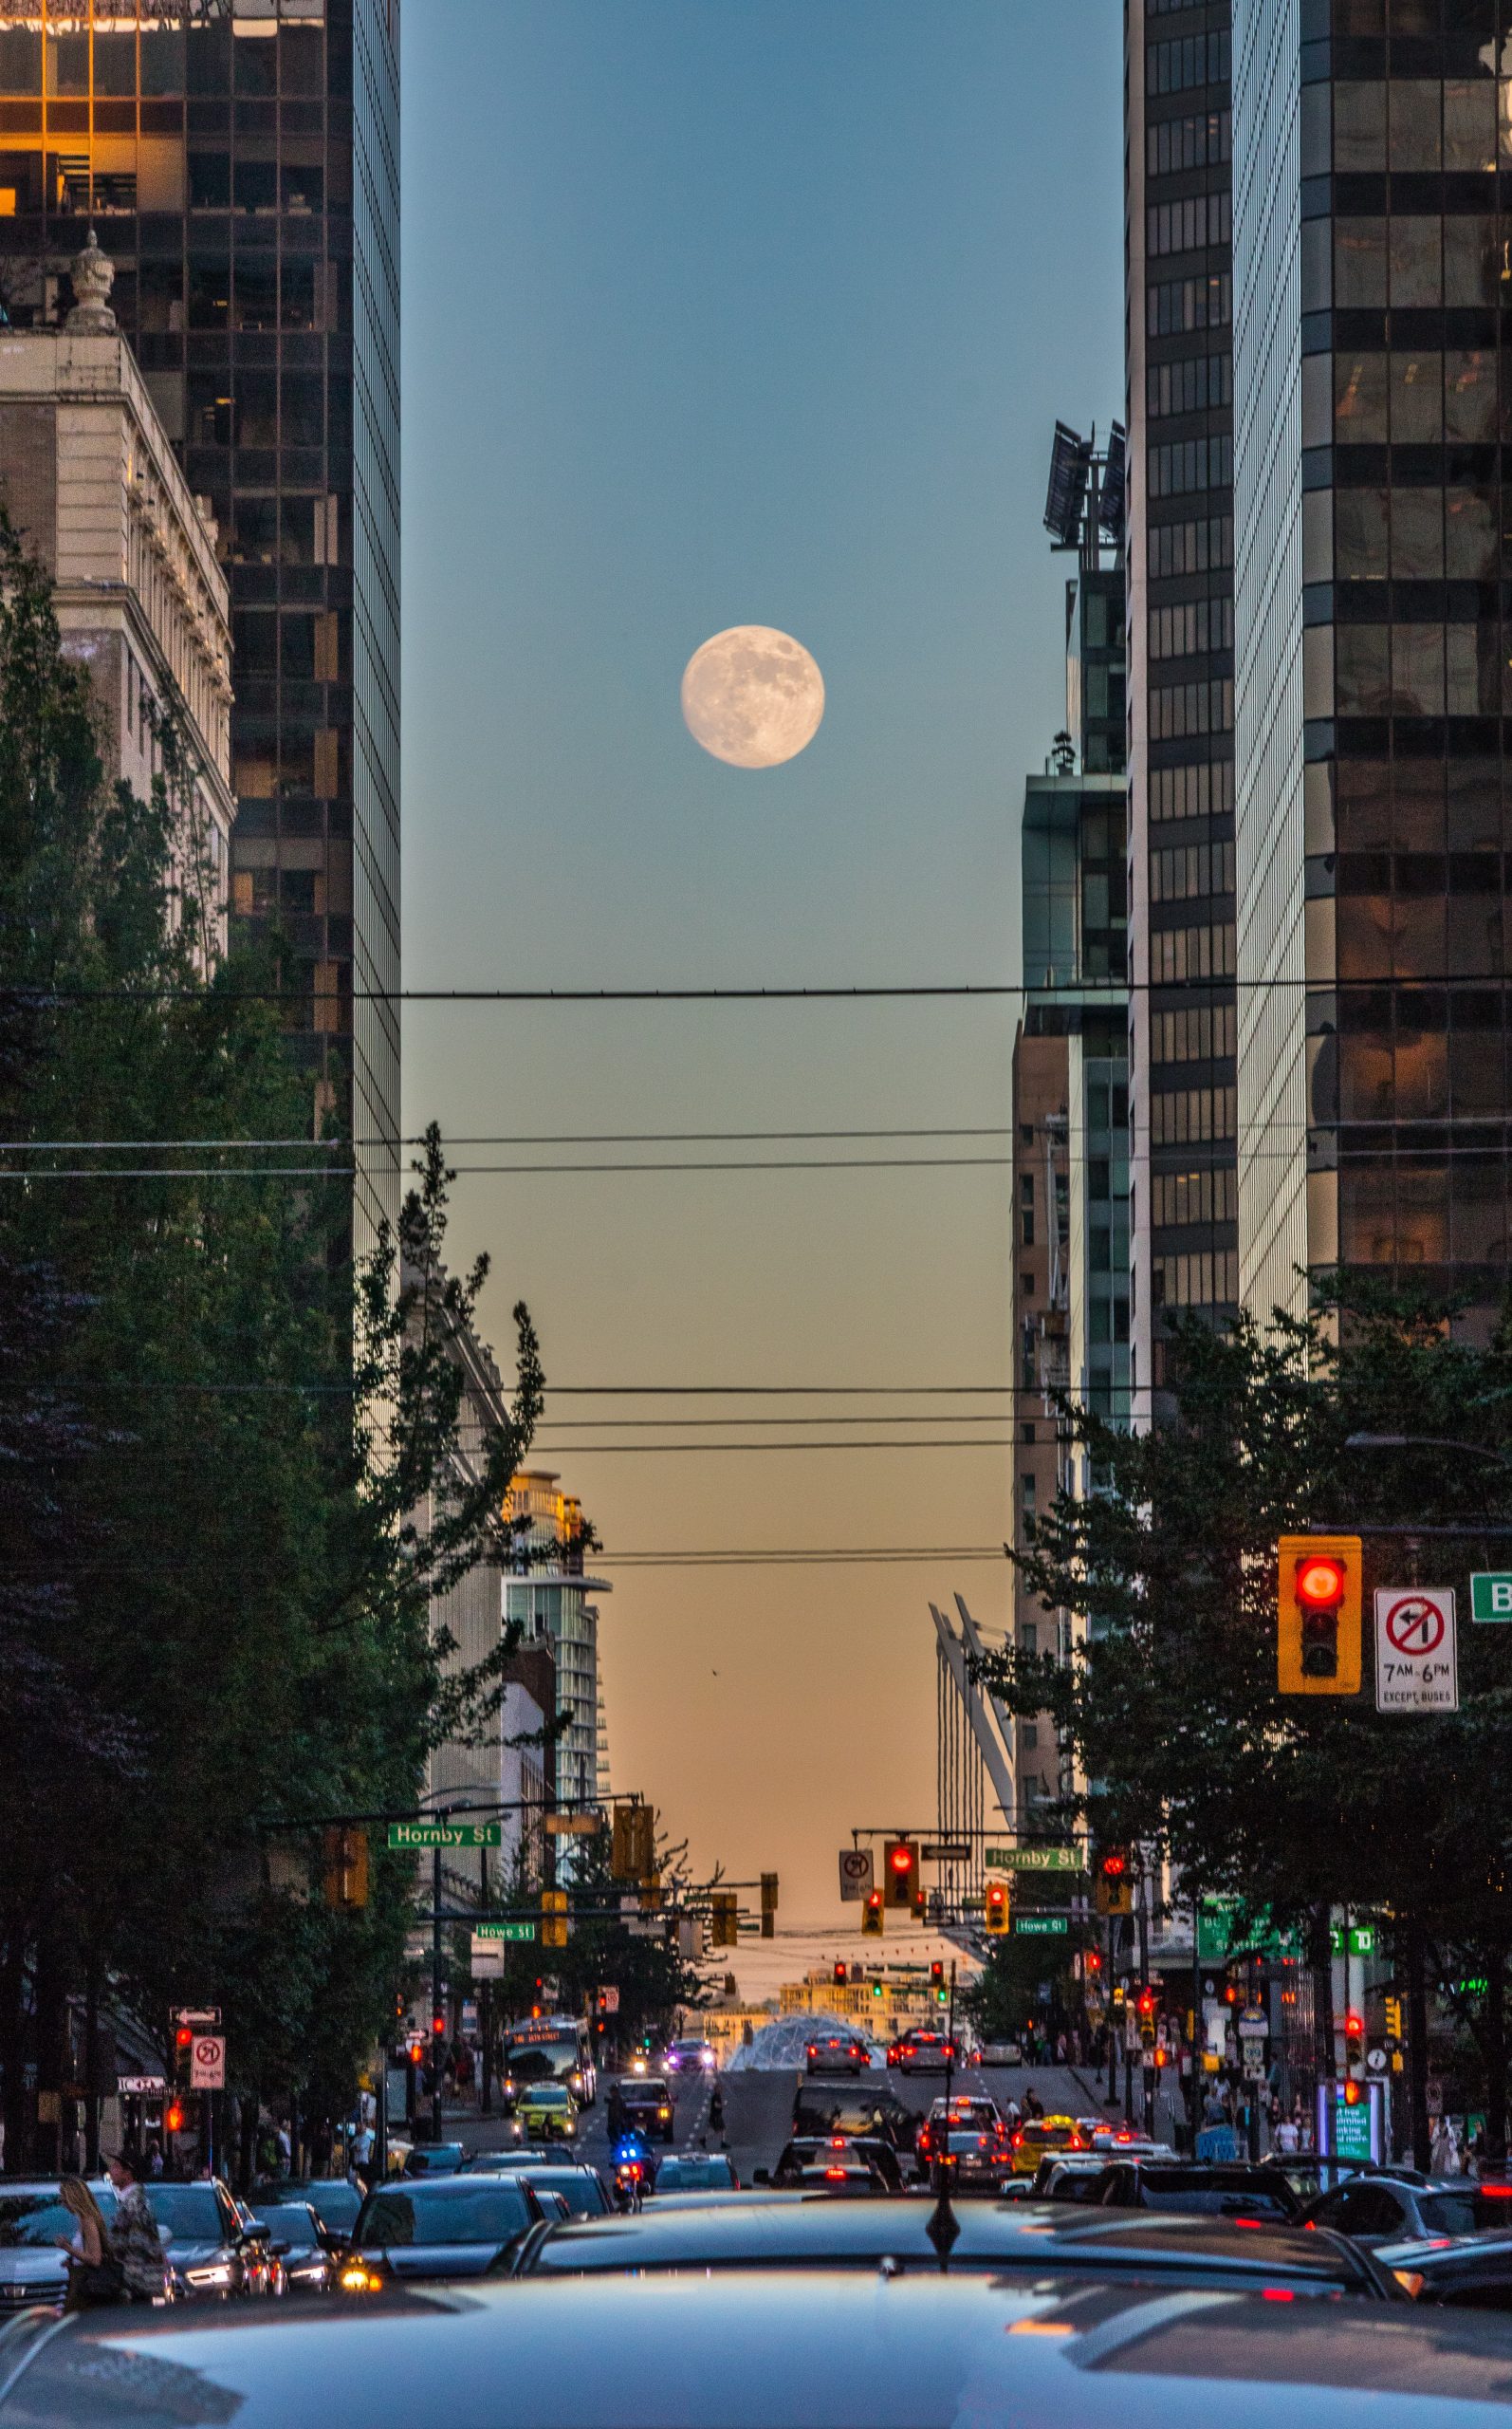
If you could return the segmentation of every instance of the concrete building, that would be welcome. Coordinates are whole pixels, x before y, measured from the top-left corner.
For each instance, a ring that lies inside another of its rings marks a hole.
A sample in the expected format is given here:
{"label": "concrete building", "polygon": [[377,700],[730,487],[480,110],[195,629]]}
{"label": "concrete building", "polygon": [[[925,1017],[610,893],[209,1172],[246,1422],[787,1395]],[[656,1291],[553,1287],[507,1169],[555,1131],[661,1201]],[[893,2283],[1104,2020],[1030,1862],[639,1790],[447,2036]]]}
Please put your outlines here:
{"label": "concrete building", "polygon": [[289,1044],[309,1073],[317,1107],[356,1141],[355,1245],[368,1245],[378,1214],[398,1213],[398,0],[15,0],[0,15],[0,292],[13,326],[52,325],[70,304],[70,269],[91,220],[118,268],[113,305],[193,492],[209,496],[230,588],[237,680],[231,728],[233,910],[255,920],[278,912],[292,951],[286,980],[300,1008]]}
{"label": "concrete building", "polygon": [[1442,9],[1392,0],[1235,0],[1234,168],[1237,826],[1241,1283],[1256,1310],[1300,1300],[1297,1275],[1343,1262],[1470,1298],[1467,1326],[1488,1322],[1508,1274],[1505,928],[1508,674],[1503,472],[1505,254],[1497,193],[1509,162],[1506,59],[1491,0]]}
{"label": "concrete building", "polygon": [[507,1515],[528,1522],[519,1570],[506,1585],[507,1617],[522,1622],[526,1641],[544,1641],[555,1659],[558,1712],[571,1715],[556,1748],[556,1797],[563,1808],[597,1806],[608,1792],[607,1741],[601,1727],[598,1641],[599,1611],[591,1597],[611,1591],[608,1582],[586,1574],[581,1541],[582,1513],[578,1500],[560,1492],[558,1473],[534,1469],[520,1472],[510,1487]]}
{"label": "concrete building", "polygon": [[547,1878],[544,1815],[552,1799],[553,1767],[545,1734],[558,1707],[555,1662],[548,1643],[539,1639],[519,1646],[507,1664],[501,1718],[502,1751],[501,1790],[505,1808],[502,1818],[501,1879],[507,1887],[522,1878],[528,1886]]}
{"label": "concrete building", "polygon": [[100,709],[100,733],[106,772],[146,798],[164,766],[158,729],[165,714],[177,721],[190,765],[173,801],[178,907],[186,870],[203,867],[211,914],[195,944],[207,963],[224,949],[233,803],[230,788],[230,638],[228,584],[215,554],[216,529],[206,502],[193,495],[108,301],[113,268],[91,238],[72,271],[76,302],[61,327],[0,334],[0,493],[27,549],[50,575],[65,654],[87,667]]}
{"label": "concrete building", "polygon": [[1220,1320],[1238,1300],[1235,1077],[1232,209],[1229,6],[1177,0],[1130,0],[1125,14],[1125,249],[1127,333],[1131,1177],[1131,1373],[1135,1421],[1149,1423],[1163,1378],[1165,1309],[1200,1307]]}

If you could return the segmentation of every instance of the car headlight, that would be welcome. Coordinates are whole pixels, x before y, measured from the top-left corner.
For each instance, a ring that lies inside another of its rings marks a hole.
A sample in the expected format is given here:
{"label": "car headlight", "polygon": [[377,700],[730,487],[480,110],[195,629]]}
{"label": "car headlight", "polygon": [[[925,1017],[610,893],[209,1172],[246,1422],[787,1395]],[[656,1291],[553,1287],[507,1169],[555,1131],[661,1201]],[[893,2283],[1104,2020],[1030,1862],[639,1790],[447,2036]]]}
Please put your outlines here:
{"label": "car headlight", "polygon": [[381,2269],[361,2261],[354,2260],[344,2265],[340,2272],[338,2282],[342,2290],[353,2293],[360,2293],[378,2290],[384,2282]]}
{"label": "car headlight", "polygon": [[234,2271],[230,2263],[222,2262],[186,2269],[185,2275],[189,2285],[198,2288],[229,2287],[233,2281]]}

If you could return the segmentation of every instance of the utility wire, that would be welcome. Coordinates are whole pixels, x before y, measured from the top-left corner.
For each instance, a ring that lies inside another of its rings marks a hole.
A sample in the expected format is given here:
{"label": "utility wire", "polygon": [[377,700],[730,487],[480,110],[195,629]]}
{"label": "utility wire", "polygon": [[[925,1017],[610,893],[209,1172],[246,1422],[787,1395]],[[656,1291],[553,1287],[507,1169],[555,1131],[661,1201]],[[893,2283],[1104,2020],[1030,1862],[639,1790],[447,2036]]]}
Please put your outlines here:
{"label": "utility wire", "polygon": [[[587,988],[354,989],[340,994],[342,1003],[568,1005],[839,1002],[1035,999],[1041,1002],[1070,1001],[1087,1009],[1120,1009],[1131,994],[1199,992],[1206,995],[1300,991],[1325,993],[1417,993],[1477,986],[1503,988],[1504,972],[1329,980],[1325,986],[1302,973],[1240,977],[1235,974],[1093,982],[955,982],[789,986],[720,986]],[[7,991],[12,1001],[52,1006],[79,1002],[158,1003],[186,1000],[215,1008],[236,1001],[306,1005],[312,1000],[309,989],[209,989],[194,987],[115,989],[18,987]]]}

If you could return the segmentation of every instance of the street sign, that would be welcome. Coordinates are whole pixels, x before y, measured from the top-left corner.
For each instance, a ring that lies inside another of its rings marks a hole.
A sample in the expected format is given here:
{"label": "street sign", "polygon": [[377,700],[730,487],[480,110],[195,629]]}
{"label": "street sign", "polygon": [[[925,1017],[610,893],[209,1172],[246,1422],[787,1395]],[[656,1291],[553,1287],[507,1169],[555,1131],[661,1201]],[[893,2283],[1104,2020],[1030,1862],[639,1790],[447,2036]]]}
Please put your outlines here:
{"label": "street sign", "polygon": [[545,1814],[544,1825],[546,1835],[552,1836],[595,1834],[604,1826],[603,1816],[592,1811],[556,1811]]}
{"label": "street sign", "polygon": [[853,1848],[839,1850],[839,1894],[842,1901],[862,1901],[871,1892],[874,1885],[874,1857],[872,1848]]}
{"label": "street sign", "polygon": [[536,1926],[534,1922],[519,1921],[485,1922],[475,1927],[473,1937],[475,1940],[481,1938],[506,1942],[533,1942],[536,1937]]}
{"label": "street sign", "polygon": [[1085,1858],[1076,1847],[1061,1845],[1031,1845],[1011,1847],[987,1847],[984,1854],[984,1865],[986,1870],[1012,1871],[1080,1872],[1086,1869]]}
{"label": "street sign", "polygon": [[1269,2031],[1268,2019],[1263,2012],[1247,2012],[1239,2017],[1237,2030],[1241,2039],[1263,2039]]}
{"label": "street sign", "polygon": [[1474,1622],[1512,1622],[1512,1572],[1500,1573],[1471,1573],[1471,1618]]}
{"label": "street sign", "polygon": [[475,1930],[471,1936],[470,1971],[475,1979],[503,1978],[505,1953],[501,1940],[484,1936]]}
{"label": "street sign", "polygon": [[597,1995],[599,2012],[605,2014],[618,2014],[619,2008],[619,1990],[618,1985],[605,1985],[599,1987]]}
{"label": "street sign", "polygon": [[191,2055],[191,2088],[194,2090],[224,2089],[226,2078],[226,2041],[222,2035],[202,2034],[195,2037]]}
{"label": "street sign", "polygon": [[166,2091],[166,2081],[161,2075],[118,2075],[117,2084],[118,2094],[152,2098],[161,2097]]}
{"label": "street sign", "polygon": [[217,2006],[199,2009],[181,2008],[171,2012],[175,2025],[212,2029],[218,2028],[221,2022],[221,2011]]}
{"label": "street sign", "polygon": [[1455,1595],[1449,1587],[1413,1588],[1389,1586],[1375,1590],[1376,1708],[1382,1712],[1457,1711],[1458,1707]]}
{"label": "street sign", "polygon": [[946,1841],[927,1841],[922,1844],[921,1854],[923,1861],[931,1863],[968,1863],[972,1855],[969,1843]]}
{"label": "street sign", "polygon": [[436,1849],[496,1848],[502,1845],[502,1826],[501,1822],[465,1823],[418,1821],[389,1824],[387,1844],[391,1849]]}
{"label": "street sign", "polygon": [[1383,2045],[1374,2044],[1368,2049],[1366,2055],[1367,2069],[1371,2074],[1384,2076],[1390,2069],[1390,2053]]}
{"label": "street sign", "polygon": [[[1376,1930],[1374,1924],[1350,1926],[1348,1936],[1348,1951],[1350,1955],[1373,1956],[1376,1948]],[[1330,1946],[1332,1956],[1344,1956],[1344,1933],[1341,1926],[1330,1925]]]}
{"label": "street sign", "polygon": [[1019,1912],[1011,1918],[1011,1927],[1014,1933],[1025,1936],[1046,1937],[1067,1935],[1069,1927],[1069,1919],[1062,1915],[1026,1913]]}

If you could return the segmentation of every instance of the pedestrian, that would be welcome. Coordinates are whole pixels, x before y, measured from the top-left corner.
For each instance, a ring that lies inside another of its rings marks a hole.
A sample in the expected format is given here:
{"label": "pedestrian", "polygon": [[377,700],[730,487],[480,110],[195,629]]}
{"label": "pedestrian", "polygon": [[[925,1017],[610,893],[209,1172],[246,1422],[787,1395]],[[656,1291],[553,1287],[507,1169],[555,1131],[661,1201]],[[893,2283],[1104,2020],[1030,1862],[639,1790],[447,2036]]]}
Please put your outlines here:
{"label": "pedestrian", "polygon": [[161,2299],[165,2290],[165,2269],[162,2244],[138,2178],[144,2163],[134,2150],[126,2146],[106,2157],[106,2169],[117,2197],[116,2215],[109,2228],[111,2248],[121,2269],[126,2300],[139,2304]]}
{"label": "pedestrian", "polygon": [[74,2236],[57,2240],[68,2257],[68,2290],[64,2308],[66,2312],[118,2304],[126,2300],[122,2266],[111,2245],[109,2228],[91,2191],[77,2176],[65,2176],[60,2186],[60,2202],[77,2222]]}
{"label": "pedestrian", "polygon": [[1042,2103],[1032,2085],[1025,2087],[1023,2109],[1024,2115],[1032,2119],[1042,2119],[1045,2113]]}
{"label": "pedestrian", "polygon": [[1067,2058],[1067,2036],[1062,2030],[1057,2036],[1057,2062],[1061,2067],[1065,2066]]}
{"label": "pedestrian", "polygon": [[717,2078],[711,2088],[709,2112],[710,2128],[723,2135],[725,2123],[724,2095]]}

